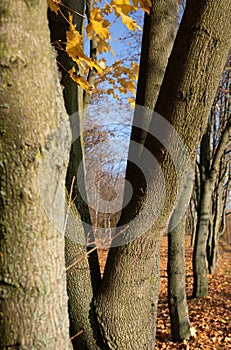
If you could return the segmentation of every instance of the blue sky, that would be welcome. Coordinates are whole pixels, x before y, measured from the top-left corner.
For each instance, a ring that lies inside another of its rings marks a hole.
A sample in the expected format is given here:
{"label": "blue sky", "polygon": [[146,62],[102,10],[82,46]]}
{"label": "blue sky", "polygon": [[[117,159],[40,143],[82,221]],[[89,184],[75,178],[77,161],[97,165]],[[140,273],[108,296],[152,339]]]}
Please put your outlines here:
{"label": "blue sky", "polygon": [[[92,124],[96,123],[102,125],[107,131],[108,129],[109,138],[108,142],[101,146],[105,147],[105,152],[102,147],[98,147],[95,150],[96,157],[101,153],[107,154],[105,161],[105,165],[109,159],[114,160],[114,167],[115,171],[125,171],[127,154],[129,144],[131,127],[133,114],[133,110],[131,108],[126,96],[123,96],[122,104],[110,95],[107,100],[107,113],[103,105],[98,109],[90,106],[92,118]],[[116,55],[116,57],[110,52],[98,56],[98,62],[102,57],[106,59],[106,65],[112,65],[117,60],[122,60],[125,65],[130,65],[129,61],[124,60],[130,51],[135,56],[138,64],[140,47],[132,37],[130,32],[120,18],[116,17],[114,13],[104,17],[112,23],[110,28],[111,38],[110,44]],[[135,15],[135,17],[139,16],[139,24],[142,28],[143,20],[143,11],[139,10]],[[86,39],[85,46],[85,50],[86,54],[89,54],[89,40]],[[141,42],[142,32],[137,30],[136,36],[137,34]],[[109,88],[111,86],[106,81],[101,84],[105,84],[105,88]],[[114,135],[110,136],[110,131],[114,131]],[[93,156],[94,149],[90,152]],[[131,45],[127,45],[129,41]],[[118,167],[122,167],[122,169],[118,169]]]}

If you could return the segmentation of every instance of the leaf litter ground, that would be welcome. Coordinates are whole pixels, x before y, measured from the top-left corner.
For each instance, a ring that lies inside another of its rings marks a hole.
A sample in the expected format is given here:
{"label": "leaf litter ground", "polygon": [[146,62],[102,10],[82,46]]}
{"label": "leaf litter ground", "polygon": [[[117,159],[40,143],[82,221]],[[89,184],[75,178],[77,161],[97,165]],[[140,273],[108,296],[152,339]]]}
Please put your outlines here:
{"label": "leaf litter ground", "polygon": [[[158,310],[156,339],[155,350],[160,349],[186,349],[222,350],[231,349],[231,246],[222,240],[220,243],[220,255],[217,268],[212,276],[209,275],[209,297],[194,299],[191,298],[193,285],[192,264],[192,248],[190,245],[190,236],[186,236],[185,258],[186,276],[188,303],[190,321],[195,333],[195,337],[188,340],[183,343],[172,343],[171,336],[170,322],[167,299],[167,237],[163,238],[161,246],[161,278],[159,299]],[[101,271],[103,272],[108,250],[98,250]]]}

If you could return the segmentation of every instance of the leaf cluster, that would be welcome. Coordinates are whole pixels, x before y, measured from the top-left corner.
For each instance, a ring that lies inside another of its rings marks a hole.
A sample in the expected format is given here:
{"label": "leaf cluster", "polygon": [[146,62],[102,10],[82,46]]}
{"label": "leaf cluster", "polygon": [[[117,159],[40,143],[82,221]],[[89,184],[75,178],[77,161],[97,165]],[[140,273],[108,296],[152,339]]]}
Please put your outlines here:
{"label": "leaf cluster", "polygon": [[[94,57],[86,55],[84,51],[84,34],[79,33],[73,21],[73,17],[70,8],[69,18],[67,20],[69,24],[69,29],[66,34],[66,42],[65,49],[68,55],[78,65],[78,72],[74,67],[68,71],[71,78],[89,94],[96,93],[102,93],[113,96],[114,98],[119,99],[121,94],[125,94],[130,93],[129,102],[134,103],[132,96],[135,96],[136,90],[136,82],[138,75],[138,65],[135,61],[130,62],[130,66],[124,65],[122,61],[117,59],[111,64],[107,64],[106,58],[101,58],[99,61]],[[139,8],[148,13],[152,4],[151,0],[116,0],[112,0],[102,5],[101,0],[96,0],[92,6],[87,17],[88,23],[86,27],[86,37],[91,41],[95,40],[97,44],[97,54],[103,54],[109,52],[116,56],[115,52],[111,48],[112,35],[111,30],[112,21],[110,15],[113,14],[116,20],[121,20],[130,32],[142,29],[132,17],[132,13],[136,12]],[[61,0],[47,0],[49,8],[57,14],[62,12],[62,6],[64,6]],[[89,83],[88,78],[90,69],[97,73],[94,85]],[[102,81],[107,88],[100,88]]]}

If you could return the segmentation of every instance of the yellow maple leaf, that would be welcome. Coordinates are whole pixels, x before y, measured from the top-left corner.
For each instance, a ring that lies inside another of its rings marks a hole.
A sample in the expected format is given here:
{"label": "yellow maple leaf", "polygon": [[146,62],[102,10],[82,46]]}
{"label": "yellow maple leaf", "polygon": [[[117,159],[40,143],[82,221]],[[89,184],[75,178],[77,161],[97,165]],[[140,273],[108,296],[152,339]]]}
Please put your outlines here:
{"label": "yellow maple leaf", "polygon": [[128,82],[127,85],[127,89],[134,95],[132,96],[136,96],[136,90],[134,82]]}
{"label": "yellow maple leaf", "polygon": [[83,44],[83,39],[81,34],[76,30],[76,26],[72,24],[73,17],[71,14],[69,17],[70,28],[67,32],[66,35],[67,41],[66,48],[69,49],[76,46],[80,47],[81,51],[82,50]]}
{"label": "yellow maple leaf", "polygon": [[132,0],[133,2],[133,4],[136,10],[138,9],[138,4],[140,4],[141,9],[149,14],[150,12],[150,7],[152,7],[152,1],[150,0]]}
{"label": "yellow maple leaf", "polygon": [[99,66],[104,70],[106,68],[105,63],[105,59],[101,59],[99,62]]}
{"label": "yellow maple leaf", "polygon": [[135,108],[135,100],[131,98],[128,98],[128,102],[130,103],[131,107],[131,108]]}
{"label": "yellow maple leaf", "polygon": [[99,37],[97,37],[97,50],[99,54],[102,54],[104,52],[108,52],[112,51],[111,48],[111,47],[108,41],[106,41]]}
{"label": "yellow maple leaf", "polygon": [[127,15],[128,14],[134,10],[134,5],[133,7],[130,3],[130,0],[114,0],[111,2],[111,6],[113,6],[113,8],[117,16],[118,16],[122,13],[121,12]]}
{"label": "yellow maple leaf", "polygon": [[74,16],[70,15],[69,18],[70,27],[66,34],[67,43],[66,44],[66,51],[71,58],[79,65],[82,66],[83,62],[88,65],[89,68],[92,69],[94,68],[99,74],[102,74],[103,72],[102,68],[94,61],[90,58],[84,54],[83,47],[83,37],[76,29],[72,22]]}
{"label": "yellow maple leaf", "polygon": [[73,81],[74,81],[86,91],[88,91],[92,88],[91,87],[88,82],[83,76],[77,75],[75,74],[76,72],[74,67],[72,67],[68,72]]}
{"label": "yellow maple leaf", "polygon": [[120,92],[126,94],[127,90],[125,87],[120,87],[119,90]]}
{"label": "yellow maple leaf", "polygon": [[114,89],[110,88],[111,89],[107,89],[106,92],[108,95],[113,94],[114,93]]}
{"label": "yellow maple leaf", "polygon": [[141,30],[141,27],[130,17],[121,12],[120,17],[121,15],[122,22],[126,25],[129,30],[135,31],[137,29]]}
{"label": "yellow maple leaf", "polygon": [[104,18],[99,8],[97,7],[95,7],[91,12],[89,22],[86,29],[89,39],[91,39],[93,38],[95,34],[102,38],[103,39],[108,39],[110,36],[109,30],[108,29],[110,24],[108,21],[104,20]]}
{"label": "yellow maple leaf", "polygon": [[134,80],[138,80],[139,68],[139,64],[137,64],[137,63],[133,61],[132,63],[131,61],[131,69],[130,71],[132,76]]}
{"label": "yellow maple leaf", "polygon": [[103,12],[107,15],[111,13],[112,13],[112,6],[109,4],[105,4],[103,8]]}
{"label": "yellow maple leaf", "polygon": [[47,0],[48,5],[51,10],[52,11],[56,13],[57,16],[59,9],[58,3],[59,5],[61,2],[61,0]]}

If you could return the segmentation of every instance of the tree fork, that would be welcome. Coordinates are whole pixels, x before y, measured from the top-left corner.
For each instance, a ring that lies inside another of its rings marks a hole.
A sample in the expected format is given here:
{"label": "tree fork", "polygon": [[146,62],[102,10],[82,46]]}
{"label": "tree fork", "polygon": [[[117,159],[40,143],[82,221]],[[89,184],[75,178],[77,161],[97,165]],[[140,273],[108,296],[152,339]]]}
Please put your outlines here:
{"label": "tree fork", "polygon": [[[168,121],[177,132],[184,144],[193,163],[196,156],[198,146],[203,133],[219,79],[225,63],[231,41],[231,3],[224,0],[218,3],[217,0],[189,0],[178,32],[156,105],[155,110]],[[101,288],[96,299],[96,311],[105,341],[110,349],[153,349],[154,344],[153,325],[156,321],[153,312],[153,298],[152,291],[157,272],[154,268],[159,242],[175,204],[176,194],[173,190],[177,187],[177,179],[171,159],[167,156],[162,147],[152,148],[158,146],[148,134],[144,145],[160,160],[165,179],[166,197],[162,212],[152,229],[142,236],[126,245],[111,249],[109,255]],[[158,184],[156,182],[149,184],[152,189],[151,207],[155,208],[159,194]],[[135,225],[131,224],[128,230],[132,235],[144,226],[141,218]],[[138,187],[139,198],[140,204],[146,199]],[[153,130],[155,126],[155,119],[152,119],[150,125]],[[127,211],[130,218],[134,207]],[[183,177],[186,169],[181,169]],[[187,178],[186,173],[183,182]]]}

